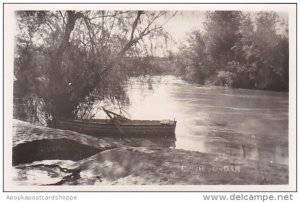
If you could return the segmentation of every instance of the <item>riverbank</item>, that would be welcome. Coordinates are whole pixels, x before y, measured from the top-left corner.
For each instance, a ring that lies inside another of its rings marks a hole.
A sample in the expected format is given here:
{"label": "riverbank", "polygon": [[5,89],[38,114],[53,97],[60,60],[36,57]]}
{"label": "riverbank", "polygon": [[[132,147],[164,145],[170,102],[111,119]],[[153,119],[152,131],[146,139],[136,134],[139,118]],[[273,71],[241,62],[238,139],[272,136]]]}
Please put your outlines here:
{"label": "riverbank", "polygon": [[[185,184],[190,185],[211,184],[215,185],[226,184],[288,184],[288,166],[275,163],[252,160],[198,152],[163,147],[152,144],[134,147],[136,140],[126,139],[98,138],[74,132],[37,126],[18,120],[14,120],[13,125],[14,130],[13,141],[13,159],[22,159],[22,163],[15,161],[13,168],[14,182],[19,185],[48,185],[52,184],[61,185],[115,185],[113,184],[138,185],[144,184],[151,185],[158,185],[162,184],[166,185],[176,184],[181,185]],[[59,146],[62,141],[64,146]]]}

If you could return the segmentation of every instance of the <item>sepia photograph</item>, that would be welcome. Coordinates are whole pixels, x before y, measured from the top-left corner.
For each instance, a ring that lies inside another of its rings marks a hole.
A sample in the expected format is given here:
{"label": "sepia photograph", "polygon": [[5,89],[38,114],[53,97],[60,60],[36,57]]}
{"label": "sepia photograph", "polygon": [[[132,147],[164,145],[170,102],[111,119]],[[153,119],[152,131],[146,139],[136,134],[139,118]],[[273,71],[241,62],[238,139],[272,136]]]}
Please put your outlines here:
{"label": "sepia photograph", "polygon": [[295,47],[296,37],[296,4],[271,5],[220,4],[216,5],[174,5],[70,4],[5,4],[4,9],[4,62],[5,88],[4,113],[4,159],[4,186],[6,190],[37,190],[124,191],[128,190],[167,191],[189,191],[239,189],[256,191],[265,190],[294,190],[296,182],[296,61]]}

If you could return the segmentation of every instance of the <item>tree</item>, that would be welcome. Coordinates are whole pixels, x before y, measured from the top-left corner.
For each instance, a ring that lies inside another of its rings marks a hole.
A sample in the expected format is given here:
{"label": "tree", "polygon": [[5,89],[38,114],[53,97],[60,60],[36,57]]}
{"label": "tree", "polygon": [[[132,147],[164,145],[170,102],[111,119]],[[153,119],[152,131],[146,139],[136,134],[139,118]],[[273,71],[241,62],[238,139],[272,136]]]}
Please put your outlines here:
{"label": "tree", "polygon": [[[30,95],[34,95],[42,99],[45,103],[45,108],[53,119],[60,118],[75,118],[81,110],[83,105],[92,107],[94,100],[102,100],[106,98],[113,100],[123,94],[121,86],[122,82],[126,78],[126,74],[121,66],[123,56],[128,56],[134,54],[134,49],[140,48],[144,38],[153,35],[165,36],[165,32],[162,24],[157,23],[158,19],[162,18],[167,20],[175,14],[171,12],[143,11],[20,11],[16,13],[18,28],[16,48],[16,61],[15,73],[16,77],[15,88],[16,92],[22,89],[22,83],[26,85],[26,89],[32,87],[36,88],[26,94]],[[24,73],[31,76],[24,77]],[[33,61],[37,61],[34,66]],[[30,68],[30,72],[26,71]]]}
{"label": "tree", "polygon": [[288,91],[289,57],[289,51],[288,28],[285,22],[280,21],[278,15],[274,12],[261,12],[250,15],[250,14],[237,11],[216,11],[207,13],[207,20],[205,23],[205,28],[202,32],[198,31],[191,33],[185,46],[181,50],[178,57],[181,58],[178,69],[183,70],[184,77],[192,78],[196,76],[198,82],[201,84],[209,83],[215,85],[223,85],[231,87],[255,89],[272,90]]}
{"label": "tree", "polygon": [[224,67],[228,62],[234,60],[234,53],[231,49],[238,40],[238,32],[240,24],[241,16],[241,11],[216,11],[214,12],[207,12],[207,20],[205,24],[206,45],[208,54],[209,54],[211,62],[216,66],[216,69],[220,69]]}
{"label": "tree", "polygon": [[180,48],[181,52],[180,52],[178,61],[175,61],[181,66],[181,70],[178,75],[182,74],[186,75],[186,79],[193,81],[196,81],[202,84],[204,84],[206,76],[207,77],[209,77],[213,68],[209,64],[210,62],[207,56],[206,39],[207,39],[205,35],[199,31],[195,31],[187,35],[187,37],[186,44],[181,46]]}
{"label": "tree", "polygon": [[274,12],[260,12],[255,20],[257,28],[254,35],[254,43],[260,54],[259,57],[257,67],[258,65],[258,79],[257,84],[259,88],[271,90],[277,89],[280,90],[288,90],[288,52],[288,40],[287,36],[278,34],[277,26],[279,22],[278,15]]}
{"label": "tree", "polygon": [[250,86],[254,88],[272,90],[288,90],[288,57],[289,53],[288,48],[289,47],[287,34],[279,34],[278,26],[283,27],[286,25],[279,25],[279,19],[277,14],[273,12],[259,12],[256,17],[254,23],[252,23],[249,16],[245,16],[245,18],[240,29],[241,36],[239,41],[236,45],[236,50],[238,51],[240,56],[238,61],[246,66],[245,72],[247,73]]}

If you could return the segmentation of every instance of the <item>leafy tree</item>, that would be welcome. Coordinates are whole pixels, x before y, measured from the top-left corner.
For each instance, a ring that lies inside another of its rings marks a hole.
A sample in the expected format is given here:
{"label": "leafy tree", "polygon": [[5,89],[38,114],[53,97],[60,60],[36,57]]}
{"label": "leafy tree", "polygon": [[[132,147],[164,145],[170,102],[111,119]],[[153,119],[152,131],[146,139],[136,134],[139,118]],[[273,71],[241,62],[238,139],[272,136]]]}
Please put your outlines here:
{"label": "leafy tree", "polygon": [[260,57],[258,61],[258,79],[257,84],[259,88],[272,90],[276,89],[283,90],[288,90],[288,40],[286,36],[282,36],[278,34],[277,27],[276,25],[279,23],[278,16],[275,12],[260,12],[256,18],[256,22],[257,28],[255,32],[254,39],[255,46],[256,46],[260,53]]}
{"label": "leafy tree", "polygon": [[245,80],[250,80],[249,87],[253,88],[273,90],[288,90],[288,40],[287,35],[278,34],[278,26],[279,20],[277,14],[273,12],[261,12],[257,14],[254,24],[255,24],[255,29],[248,15],[245,20],[244,20],[240,29],[241,37],[239,42],[236,46],[236,50],[243,56],[239,58],[239,62],[244,64],[246,67],[245,71],[248,76]]}
{"label": "leafy tree", "polygon": [[165,19],[172,17],[175,13],[163,11],[53,11],[18,11],[16,14],[18,29],[16,37],[15,76],[16,77],[15,86],[16,97],[34,96],[42,100],[46,104],[44,108],[50,116],[49,119],[64,118],[73,118],[83,113],[83,108],[90,110],[96,100],[101,100],[108,99],[112,101],[118,99],[125,99],[122,84],[126,77],[127,72],[121,67],[122,61],[124,56],[128,57],[137,53],[142,48],[143,41],[146,37],[155,36],[167,36],[162,25],[158,23],[160,18]]}
{"label": "leafy tree", "polygon": [[241,12],[237,11],[217,11],[213,12],[207,12],[207,20],[205,24],[206,46],[209,57],[211,61],[215,66],[217,70],[221,69],[230,61],[234,59],[234,53],[231,49],[238,40],[238,32],[240,24],[241,16]]}
{"label": "leafy tree", "polygon": [[205,28],[203,32],[195,31],[187,38],[187,45],[182,47],[177,57],[181,59],[177,69],[185,69],[183,73],[188,79],[192,78],[202,84],[224,85],[230,87],[271,90],[288,90],[289,56],[288,28],[284,22],[280,22],[278,15],[274,12],[260,12],[255,14],[255,18],[249,14],[236,11],[216,11],[207,13],[207,20],[205,23]]}

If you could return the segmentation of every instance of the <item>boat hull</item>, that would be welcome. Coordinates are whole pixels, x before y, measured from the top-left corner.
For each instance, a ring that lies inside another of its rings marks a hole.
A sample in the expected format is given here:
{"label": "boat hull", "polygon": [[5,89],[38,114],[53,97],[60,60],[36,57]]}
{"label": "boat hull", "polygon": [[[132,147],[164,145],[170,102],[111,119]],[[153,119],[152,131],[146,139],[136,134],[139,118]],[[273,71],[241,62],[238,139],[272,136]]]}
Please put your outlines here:
{"label": "boat hull", "polygon": [[103,119],[81,120],[56,120],[56,128],[67,130],[70,130],[91,135],[95,136],[118,137],[140,137],[175,138],[176,121],[168,121],[170,122],[162,121],[135,120],[118,121],[118,124],[124,133],[122,133],[118,127],[112,122],[109,120]]}

